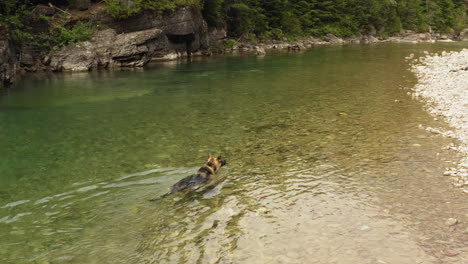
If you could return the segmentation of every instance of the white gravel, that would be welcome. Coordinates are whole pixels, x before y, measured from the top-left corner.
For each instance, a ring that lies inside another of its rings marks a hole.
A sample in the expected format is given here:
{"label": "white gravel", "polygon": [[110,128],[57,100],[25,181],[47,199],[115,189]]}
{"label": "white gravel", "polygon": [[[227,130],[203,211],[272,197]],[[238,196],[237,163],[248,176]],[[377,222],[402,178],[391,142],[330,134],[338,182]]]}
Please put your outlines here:
{"label": "white gravel", "polygon": [[[416,74],[418,81],[417,85],[413,89],[413,96],[427,103],[427,108],[429,112],[437,118],[443,117],[454,130],[442,132],[442,134],[459,139],[460,144],[454,147],[462,154],[462,158],[456,168],[448,168],[446,172],[456,179],[456,185],[464,188],[464,191],[468,193],[468,48],[458,52],[443,52],[440,54],[430,54],[415,60],[411,70]],[[436,129],[429,128],[431,131]]]}

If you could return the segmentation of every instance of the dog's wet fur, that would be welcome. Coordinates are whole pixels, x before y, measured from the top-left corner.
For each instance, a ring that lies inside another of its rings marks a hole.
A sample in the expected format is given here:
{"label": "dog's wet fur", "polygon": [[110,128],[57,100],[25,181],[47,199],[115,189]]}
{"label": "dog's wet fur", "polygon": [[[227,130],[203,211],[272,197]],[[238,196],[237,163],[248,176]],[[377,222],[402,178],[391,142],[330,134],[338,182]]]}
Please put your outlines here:
{"label": "dog's wet fur", "polygon": [[215,158],[209,155],[206,163],[201,167],[199,169],[196,174],[186,177],[173,185],[171,187],[169,192],[157,198],[152,199],[149,201],[156,201],[166,197],[172,194],[193,188],[201,185],[207,182],[211,179],[211,176],[215,175],[219,171],[222,166],[226,165],[226,161],[220,156]]}

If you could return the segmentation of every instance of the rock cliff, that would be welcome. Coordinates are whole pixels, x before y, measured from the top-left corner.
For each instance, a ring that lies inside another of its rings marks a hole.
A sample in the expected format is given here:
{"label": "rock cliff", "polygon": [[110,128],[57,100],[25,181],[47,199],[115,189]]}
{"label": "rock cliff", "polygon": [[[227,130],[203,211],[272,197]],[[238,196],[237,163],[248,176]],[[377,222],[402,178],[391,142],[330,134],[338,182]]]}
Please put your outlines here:
{"label": "rock cliff", "polygon": [[19,62],[16,56],[15,48],[11,42],[8,38],[8,33],[5,27],[0,26],[0,89],[9,85],[12,84],[15,78],[15,73],[18,66]]}
{"label": "rock cliff", "polygon": [[[85,71],[100,68],[139,67],[143,66],[152,60],[160,60],[173,59],[183,56],[189,56],[193,53],[208,48],[209,43],[207,26],[200,11],[193,7],[183,7],[170,14],[159,14],[147,11],[126,19],[118,20],[111,17],[101,5],[95,5],[85,12],[80,12],[75,21],[85,20],[99,26],[101,30],[95,33],[90,41],[68,45],[52,55],[43,56],[35,54],[26,44],[20,49],[14,47],[7,37],[6,28],[0,28],[0,86],[6,86],[12,82],[17,71],[23,67],[22,71],[34,71],[41,69],[56,71]],[[54,8],[43,6],[39,6],[34,9],[33,17],[44,16],[51,16],[55,14]],[[49,25],[43,20],[36,21],[32,18],[31,28],[37,33],[47,32]],[[76,2],[80,4],[79,9],[86,9],[90,6],[87,0]]]}
{"label": "rock cliff", "polygon": [[135,67],[142,66],[149,62],[155,53],[166,49],[165,36],[160,29],[153,28],[129,33],[117,34],[114,28],[96,32],[91,40],[78,44],[69,45],[53,56],[44,59],[45,64],[50,59],[50,65],[53,71],[85,71],[98,68],[117,67]]}
{"label": "rock cliff", "polygon": [[[115,20],[103,11],[91,15],[90,20],[95,24],[108,29],[96,32],[91,40],[78,44],[69,45],[50,57],[50,65],[53,71],[84,71],[96,68],[119,67],[141,67],[152,60],[165,59],[171,59],[188,55],[199,50],[208,48],[207,27],[199,10],[191,7],[184,7],[169,15],[159,15],[151,12],[147,12],[122,20]],[[48,62],[49,57],[43,61]]]}

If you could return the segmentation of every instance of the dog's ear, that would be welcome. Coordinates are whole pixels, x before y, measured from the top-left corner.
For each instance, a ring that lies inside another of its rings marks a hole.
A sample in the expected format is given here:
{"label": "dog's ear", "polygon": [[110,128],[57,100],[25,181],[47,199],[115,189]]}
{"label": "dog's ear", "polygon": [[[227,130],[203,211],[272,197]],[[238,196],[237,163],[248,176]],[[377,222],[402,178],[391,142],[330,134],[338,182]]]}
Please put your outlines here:
{"label": "dog's ear", "polygon": [[211,154],[208,154],[208,162],[211,158],[212,160],[212,158]]}
{"label": "dog's ear", "polygon": [[221,161],[222,159],[221,155],[220,154],[217,158],[217,160]]}

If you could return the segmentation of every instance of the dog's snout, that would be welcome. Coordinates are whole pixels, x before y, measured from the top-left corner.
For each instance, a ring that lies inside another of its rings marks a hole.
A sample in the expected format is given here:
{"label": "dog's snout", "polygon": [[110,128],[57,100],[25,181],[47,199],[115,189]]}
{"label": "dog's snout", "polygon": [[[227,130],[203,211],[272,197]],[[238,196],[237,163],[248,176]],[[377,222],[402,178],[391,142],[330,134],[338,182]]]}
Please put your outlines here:
{"label": "dog's snout", "polygon": [[221,160],[221,166],[225,166],[227,164],[225,160]]}

